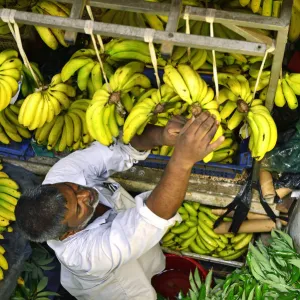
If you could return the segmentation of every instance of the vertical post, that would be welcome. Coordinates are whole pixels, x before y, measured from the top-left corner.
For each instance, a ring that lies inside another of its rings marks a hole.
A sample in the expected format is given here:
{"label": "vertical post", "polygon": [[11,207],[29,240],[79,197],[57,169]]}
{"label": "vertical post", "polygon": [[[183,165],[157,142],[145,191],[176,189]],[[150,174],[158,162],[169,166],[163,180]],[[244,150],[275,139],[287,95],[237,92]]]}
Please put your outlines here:
{"label": "vertical post", "polygon": [[[80,19],[82,16],[86,2],[86,0],[74,0],[74,4],[73,2],[72,7],[70,14],[70,18],[75,19]],[[71,31],[66,31],[64,37],[65,41],[70,45],[74,45],[76,41],[77,35],[79,33]]]}
{"label": "vertical post", "polygon": [[[170,33],[171,34],[173,32],[177,32],[177,29],[182,7],[182,1],[180,0],[172,0],[170,11],[168,17],[168,23],[167,23],[165,31]],[[161,53],[164,58],[169,58],[171,55],[173,51],[173,43],[171,42],[163,42],[161,48]]]}

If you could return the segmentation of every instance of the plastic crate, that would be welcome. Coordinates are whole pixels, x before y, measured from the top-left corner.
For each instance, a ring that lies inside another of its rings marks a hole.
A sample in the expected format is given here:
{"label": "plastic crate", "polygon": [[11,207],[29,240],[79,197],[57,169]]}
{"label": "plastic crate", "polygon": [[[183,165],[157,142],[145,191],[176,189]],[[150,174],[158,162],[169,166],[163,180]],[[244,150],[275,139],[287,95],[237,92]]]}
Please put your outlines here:
{"label": "plastic crate", "polygon": [[11,158],[15,159],[26,160],[30,158],[35,156],[34,152],[30,144],[31,139],[23,139],[22,143],[17,143],[13,141],[9,144],[8,145],[0,144],[0,156],[8,157]]}

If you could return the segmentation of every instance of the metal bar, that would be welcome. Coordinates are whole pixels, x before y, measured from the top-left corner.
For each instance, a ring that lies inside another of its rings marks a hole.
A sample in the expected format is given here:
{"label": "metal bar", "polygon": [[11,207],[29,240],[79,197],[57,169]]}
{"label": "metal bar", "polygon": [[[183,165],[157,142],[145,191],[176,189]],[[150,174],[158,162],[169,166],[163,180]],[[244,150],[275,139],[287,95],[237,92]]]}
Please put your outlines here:
{"label": "metal bar", "polygon": [[244,263],[236,261],[227,261],[220,258],[216,258],[211,256],[203,255],[196,254],[196,253],[181,251],[170,250],[170,249],[165,247],[161,247],[164,252],[181,256],[193,258],[198,260],[207,261],[213,263],[215,263],[230,266],[230,267],[241,268],[244,266]]}
{"label": "metal bar", "polygon": [[[233,42],[232,40],[218,38],[214,38],[195,35],[187,35],[183,33],[170,33],[162,31],[155,31],[153,41],[155,43],[171,42],[175,45],[187,47],[197,48],[211,50],[215,49],[221,52],[234,52],[249,55],[263,56],[266,50],[266,44],[254,43],[242,41],[237,41]],[[58,17],[54,16],[37,14],[29,12],[17,11],[16,10],[14,18],[16,22],[28,25],[36,25],[48,27],[60,28],[64,30],[70,30],[84,33],[84,29],[86,24],[85,20]],[[94,22],[94,33],[106,36],[131,39],[144,41],[145,31],[147,29],[128,26],[112,24],[108,24],[100,22]],[[0,14],[1,14],[4,9],[0,9]]]}
{"label": "metal bar", "polygon": [[254,31],[251,29],[234,25],[232,24],[225,24],[222,26],[224,26],[235,32],[243,37],[248,41],[253,42],[264,43],[268,45],[268,46],[272,46],[273,44],[273,39],[269,37]]}
{"label": "metal bar", "polygon": [[[278,30],[283,27],[287,26],[289,22],[288,15],[288,9],[289,3],[293,0],[283,1],[283,11],[280,18],[266,17],[258,15],[236,12],[217,10],[214,19],[215,23],[231,23],[240,26],[274,30]],[[96,7],[112,9],[154,14],[163,15],[168,15],[170,10],[170,4],[168,3],[147,2],[143,0],[88,0],[88,4],[93,7]],[[206,17],[208,14],[208,9],[196,7],[185,6],[185,12],[190,14],[190,20],[196,20],[205,21]],[[60,2],[73,3],[73,0],[57,0]]]}
{"label": "metal bar", "polygon": [[[76,19],[80,19],[82,16],[85,6],[86,0],[75,0],[74,2],[73,0],[72,8],[70,14],[70,18]],[[64,37],[65,41],[70,45],[74,45],[75,44],[78,32],[74,31],[66,31]]]}
{"label": "metal bar", "polygon": [[[266,29],[271,30],[278,30],[286,25],[286,21],[285,21],[280,18],[263,17],[258,15],[244,13],[227,11],[221,10],[215,10],[214,19],[214,23],[229,24],[233,24],[239,26],[254,28]],[[188,13],[191,20],[206,21],[206,17],[210,15],[209,9],[200,8],[196,7],[186,6],[185,9],[185,13]]]}
{"label": "metal bar", "polygon": [[[171,6],[165,31],[170,33],[171,32],[176,32],[177,30],[182,7],[182,1],[180,0],[172,0]],[[162,43],[161,49],[160,51],[163,58],[167,59],[172,55],[173,49],[173,43],[167,41]]]}
{"label": "metal bar", "polygon": [[284,59],[285,48],[287,41],[288,31],[288,27],[285,29],[281,30],[277,33],[276,44],[275,54],[274,55],[272,64],[270,80],[267,94],[265,104],[269,111],[272,111],[273,108],[275,95],[278,82],[278,81],[282,67],[283,57]]}

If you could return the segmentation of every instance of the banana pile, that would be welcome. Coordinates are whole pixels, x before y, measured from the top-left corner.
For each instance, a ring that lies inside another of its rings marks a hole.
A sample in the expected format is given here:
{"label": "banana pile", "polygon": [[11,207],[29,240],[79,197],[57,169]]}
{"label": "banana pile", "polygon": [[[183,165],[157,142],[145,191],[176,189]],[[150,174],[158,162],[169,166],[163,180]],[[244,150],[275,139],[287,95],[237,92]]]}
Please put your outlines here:
{"label": "banana pile", "polygon": [[278,83],[275,96],[274,102],[276,106],[281,107],[282,107],[287,103],[288,107],[293,110],[297,108],[298,107],[298,103],[297,96],[300,95],[300,74],[293,73],[289,74],[287,72],[284,78],[278,80]]}
{"label": "banana pile", "polygon": [[242,138],[246,138],[250,136],[249,147],[253,157],[257,160],[261,160],[264,156],[266,152],[270,151],[275,147],[277,140],[277,127],[267,108],[262,105],[262,100],[258,99],[252,99],[251,89],[248,80],[242,75],[233,76],[228,74],[218,73],[219,84],[225,86],[220,91],[219,104],[221,105],[220,114],[224,124],[231,130],[236,128],[244,121],[245,123],[240,130]]}
{"label": "banana pile", "polygon": [[8,263],[4,255],[6,251],[3,246],[0,245],[0,281],[4,279],[4,271],[7,271],[8,269]]}
{"label": "banana pile", "polygon": [[[80,49],[74,53],[68,62],[64,66],[62,69],[61,74],[62,81],[65,82],[69,80],[77,71],[77,85],[82,92],[88,90],[89,98],[92,98],[95,92],[101,88],[103,84],[103,77],[100,65],[97,60],[95,50],[91,49]],[[108,79],[113,75],[114,71],[112,67],[108,63],[104,62],[103,67],[104,67],[104,71]]]}
{"label": "banana pile", "polygon": [[162,145],[164,146],[153,148],[151,151],[151,153],[156,155],[167,156],[172,156],[173,153],[175,148],[171,146]]}
{"label": "banana pile", "polygon": [[23,100],[20,100],[13,105],[10,105],[0,112],[0,142],[4,144],[9,144],[11,140],[15,142],[22,142],[23,138],[27,139],[32,137],[31,136],[31,132],[26,128],[19,123],[18,118],[21,104],[22,106]]}
{"label": "banana pile", "polygon": [[[110,145],[113,141],[114,138],[119,136],[119,126],[124,125],[125,129],[124,118],[126,112],[122,103],[128,103],[128,111],[133,104],[131,97],[125,94],[128,93],[134,88],[138,86],[144,89],[149,89],[151,86],[151,82],[145,75],[140,73],[144,71],[144,64],[140,62],[131,62],[123,66],[118,68],[110,78],[109,83],[111,91],[108,88],[107,84],[104,84],[101,89],[96,91],[88,109],[86,117],[87,121],[87,125],[90,135],[96,140],[105,145]],[[128,119],[133,112],[133,108],[127,118]]]}
{"label": "banana pile", "polygon": [[[32,12],[40,14],[47,15],[63,17],[69,17],[70,13],[69,8],[62,4],[58,2],[54,1],[41,0],[36,3],[36,5],[32,7]],[[57,28],[49,28],[38,26],[34,26],[43,41],[49,47],[54,50],[56,50],[60,44],[65,47],[69,47],[68,46],[64,39],[64,35],[65,31]]]}
{"label": "banana pile", "polygon": [[91,101],[86,99],[81,99],[79,100],[75,100],[70,106],[67,111],[60,114],[56,116],[52,120],[36,130],[34,136],[37,143],[43,145],[47,145],[47,149],[50,150],[54,149],[58,152],[62,152],[68,148],[71,152],[79,149],[83,149],[93,141],[93,139],[90,135],[87,128],[86,115],[86,111]]}
{"label": "banana pile", "polygon": [[[25,98],[30,94],[34,93],[35,89],[39,88],[33,77],[30,70],[24,65],[22,67],[22,80],[21,91],[24,98]],[[36,77],[38,80],[40,85],[42,85],[44,84],[44,80],[43,76],[40,71],[39,68],[38,64],[33,62],[30,62],[31,67],[36,76]]]}
{"label": "banana pile", "polygon": [[[9,178],[9,175],[4,172],[0,170],[0,240],[4,238],[1,232],[12,232],[13,228],[9,225],[11,221],[15,221],[15,215],[14,213],[17,202],[21,195],[19,191],[18,192],[19,187],[17,183],[13,180]],[[6,258],[4,257],[5,249],[0,244],[0,282],[4,277],[4,271],[8,270],[8,264]],[[0,169],[2,170],[3,166],[0,164]]]}
{"label": "banana pile", "polygon": [[62,78],[61,74],[57,74],[53,77],[50,86],[41,88],[35,92],[28,95],[22,104],[19,114],[18,119],[19,123],[30,130],[34,130],[41,127],[46,123],[51,122],[61,111],[69,108],[70,104],[70,98],[76,96],[76,91],[70,84],[62,82]]}
{"label": "banana pile", "polygon": [[[214,222],[219,218],[212,213],[210,208],[204,206],[196,202],[189,202],[185,201],[178,211],[183,220],[180,224],[176,224],[171,228],[168,231],[162,239],[162,246],[177,251],[191,252],[202,255],[209,255],[226,260],[236,260],[247,251],[250,242],[254,234],[237,234],[235,237],[233,233],[223,234],[216,234],[213,229]],[[224,221],[231,221],[231,218],[225,218]]]}
{"label": "banana pile", "polygon": [[[113,39],[105,45],[105,54],[109,55],[106,61],[110,64],[114,66],[118,64],[123,61],[133,60],[137,60],[142,62],[146,64],[152,64],[149,49],[149,44],[141,41],[130,40],[118,39]],[[166,60],[162,59],[159,51],[156,51],[157,59],[157,64],[160,66],[166,66]]]}
{"label": "banana pile", "polygon": [[11,100],[16,94],[19,88],[18,82],[21,77],[22,63],[18,56],[18,52],[12,49],[8,49],[0,52],[0,100],[1,98],[0,107],[0,111],[1,111],[8,106]]}

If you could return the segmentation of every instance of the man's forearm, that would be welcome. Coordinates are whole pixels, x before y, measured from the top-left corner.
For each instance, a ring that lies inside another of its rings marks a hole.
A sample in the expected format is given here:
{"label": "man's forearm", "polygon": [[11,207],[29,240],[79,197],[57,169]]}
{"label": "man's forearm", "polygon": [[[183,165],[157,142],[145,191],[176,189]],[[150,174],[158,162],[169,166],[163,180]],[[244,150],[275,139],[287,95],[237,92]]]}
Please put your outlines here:
{"label": "man's forearm", "polygon": [[142,135],[135,135],[131,141],[130,143],[135,149],[140,150],[149,150],[153,148],[158,146],[162,146],[163,127],[161,127],[149,124],[150,125],[147,125]]}
{"label": "man's forearm", "polygon": [[150,210],[158,216],[164,219],[169,219],[174,216],[178,209],[181,205],[184,199],[188,185],[189,179],[191,172],[192,166],[184,166],[174,157],[172,157],[169,162],[165,171],[159,183],[153,191],[147,200],[146,204]]}

